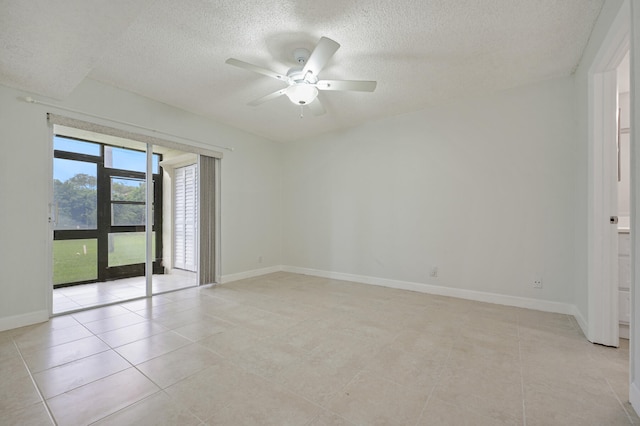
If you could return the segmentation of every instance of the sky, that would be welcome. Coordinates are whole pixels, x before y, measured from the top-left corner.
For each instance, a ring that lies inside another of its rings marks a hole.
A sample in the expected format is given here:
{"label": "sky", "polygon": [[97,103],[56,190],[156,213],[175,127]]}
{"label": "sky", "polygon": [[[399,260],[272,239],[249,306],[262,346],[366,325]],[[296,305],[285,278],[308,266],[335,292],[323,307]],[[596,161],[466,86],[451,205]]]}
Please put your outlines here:
{"label": "sky", "polygon": [[[144,172],[146,167],[146,153],[128,149],[113,147],[107,147],[111,148],[112,156],[112,164],[120,169],[130,170]],[[96,176],[96,164],[79,161],[55,158],[53,178],[64,182],[77,174],[81,173]],[[57,150],[99,156],[100,154],[100,144],[79,141],[58,136],[54,136],[54,149]],[[154,155],[153,171],[157,173],[159,156]]]}

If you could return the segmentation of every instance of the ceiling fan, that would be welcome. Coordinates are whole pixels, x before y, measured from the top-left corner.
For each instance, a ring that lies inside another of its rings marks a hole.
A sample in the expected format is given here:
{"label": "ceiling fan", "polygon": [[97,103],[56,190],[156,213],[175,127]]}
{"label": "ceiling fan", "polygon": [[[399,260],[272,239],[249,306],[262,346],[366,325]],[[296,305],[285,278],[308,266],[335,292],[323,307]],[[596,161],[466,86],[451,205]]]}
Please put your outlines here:
{"label": "ceiling fan", "polygon": [[226,63],[274,78],[286,83],[287,87],[252,101],[249,105],[256,106],[285,94],[295,105],[308,106],[314,115],[323,115],[326,111],[317,97],[319,91],[356,91],[373,92],[377,85],[376,81],[336,80],[320,80],[318,75],[322,69],[339,48],[340,44],[326,37],[321,38],[311,54],[307,49],[300,48],[294,50],[294,57],[300,66],[289,69],[286,74],[283,74],[233,58],[226,59]]}

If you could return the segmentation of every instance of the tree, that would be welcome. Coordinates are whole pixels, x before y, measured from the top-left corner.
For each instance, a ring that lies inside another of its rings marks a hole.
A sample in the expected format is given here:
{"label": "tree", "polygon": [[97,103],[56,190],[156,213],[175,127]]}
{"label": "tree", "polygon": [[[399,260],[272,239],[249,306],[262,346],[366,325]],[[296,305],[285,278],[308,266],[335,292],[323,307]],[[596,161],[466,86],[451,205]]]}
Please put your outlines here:
{"label": "tree", "polygon": [[63,182],[57,179],[54,180],[54,199],[57,205],[58,212],[57,229],[87,229],[96,228],[97,224],[97,177],[80,173]]}

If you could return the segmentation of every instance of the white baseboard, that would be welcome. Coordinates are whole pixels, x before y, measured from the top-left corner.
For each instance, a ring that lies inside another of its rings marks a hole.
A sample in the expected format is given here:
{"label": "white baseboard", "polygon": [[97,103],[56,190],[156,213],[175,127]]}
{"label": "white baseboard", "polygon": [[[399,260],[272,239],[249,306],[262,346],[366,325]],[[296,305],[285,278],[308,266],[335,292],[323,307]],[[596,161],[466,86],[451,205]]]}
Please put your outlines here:
{"label": "white baseboard", "polygon": [[635,383],[631,383],[629,393],[629,401],[631,404],[636,413],[640,414],[640,389],[638,388],[638,384],[634,382]]}
{"label": "white baseboard", "polygon": [[403,281],[335,272],[288,266],[282,266],[282,271],[301,274],[381,286],[418,292],[484,302],[531,309],[542,311],[572,315],[576,312],[575,306],[571,304],[565,303],[498,294],[472,290],[431,285],[427,284]]}
{"label": "white baseboard", "polygon": [[259,269],[251,270],[233,274],[222,275],[220,283],[227,283],[231,282],[255,277],[268,274],[282,271],[282,265],[278,265]]}
{"label": "white baseboard", "polygon": [[3,331],[17,328],[35,324],[48,321],[49,319],[49,312],[44,310],[42,311],[37,311],[25,314],[1,318],[0,319],[0,331]]}
{"label": "white baseboard", "polygon": [[578,323],[584,335],[584,336],[588,336],[588,326],[587,322],[582,314],[582,313],[574,304],[574,309],[572,313],[572,314]]}

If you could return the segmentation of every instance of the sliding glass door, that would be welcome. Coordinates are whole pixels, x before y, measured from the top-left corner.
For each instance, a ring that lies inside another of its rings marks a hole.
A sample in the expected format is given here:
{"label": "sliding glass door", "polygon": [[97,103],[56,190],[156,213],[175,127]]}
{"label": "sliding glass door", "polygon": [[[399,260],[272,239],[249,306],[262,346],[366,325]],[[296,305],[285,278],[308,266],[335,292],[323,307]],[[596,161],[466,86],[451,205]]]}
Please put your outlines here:
{"label": "sliding glass door", "polygon": [[53,127],[53,197],[51,210],[53,270],[53,314],[89,308],[215,282],[219,257],[217,235],[218,217],[217,163],[220,157],[192,153],[180,149],[186,146],[166,142],[157,145],[147,137],[64,117],[48,114]]}
{"label": "sliding glass door", "polygon": [[[53,269],[53,312],[58,313],[147,296],[146,276],[147,190],[146,144],[131,141],[126,148],[71,137],[55,135],[54,143]],[[153,205],[160,207],[152,209],[151,248],[153,273],[162,274],[162,171],[159,166],[161,154],[152,154]]]}

